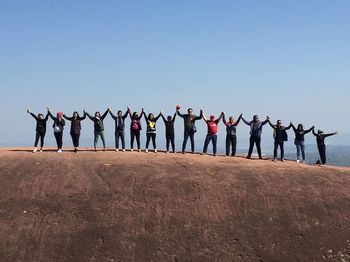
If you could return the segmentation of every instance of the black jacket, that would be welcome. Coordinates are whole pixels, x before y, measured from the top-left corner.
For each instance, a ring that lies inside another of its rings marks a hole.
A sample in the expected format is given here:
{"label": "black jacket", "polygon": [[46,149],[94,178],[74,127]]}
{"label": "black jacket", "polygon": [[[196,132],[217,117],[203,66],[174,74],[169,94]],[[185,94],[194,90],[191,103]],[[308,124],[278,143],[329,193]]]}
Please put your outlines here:
{"label": "black jacket", "polygon": [[115,116],[111,111],[110,113],[111,117],[115,120],[115,132],[117,132],[124,131],[125,125],[125,119],[126,119],[128,115],[128,111],[121,117]]}
{"label": "black jacket", "polygon": [[70,133],[73,134],[77,135],[80,134],[81,128],[81,121],[85,119],[86,118],[86,114],[85,113],[83,117],[78,116],[75,120],[73,116],[71,117],[67,117],[67,116],[63,114],[63,117],[69,121],[71,121],[71,128]]}
{"label": "black jacket", "polygon": [[44,119],[40,119],[39,117],[32,113],[30,113],[35,120],[37,121],[36,128],[36,132],[43,133],[47,132],[46,131],[46,124],[49,117],[49,115],[48,113]]}
{"label": "black jacket", "polygon": [[101,117],[102,118],[97,118],[92,116],[86,112],[86,114],[94,123],[94,130],[98,132],[102,132],[104,130],[104,126],[103,121],[104,119],[107,115],[109,111],[108,109]]}

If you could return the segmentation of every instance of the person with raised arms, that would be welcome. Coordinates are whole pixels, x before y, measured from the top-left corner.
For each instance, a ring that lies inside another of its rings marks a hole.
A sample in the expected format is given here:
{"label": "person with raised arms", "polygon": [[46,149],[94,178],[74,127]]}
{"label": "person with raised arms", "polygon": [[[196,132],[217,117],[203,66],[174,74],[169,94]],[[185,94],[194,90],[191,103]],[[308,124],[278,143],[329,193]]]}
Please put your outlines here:
{"label": "person with raised arms", "polygon": [[236,152],[237,139],[236,134],[236,127],[239,123],[242,117],[242,115],[241,113],[237,121],[234,120],[233,116],[231,116],[229,117],[229,121],[227,122],[225,118],[225,114],[224,112],[223,119],[223,123],[225,124],[226,128],[226,156],[229,156],[230,154],[230,147],[231,149],[231,156],[235,156]]}
{"label": "person with raised arms", "polygon": [[121,110],[118,110],[117,115],[116,117],[112,112],[110,108],[109,107],[109,112],[111,116],[115,121],[115,150],[118,151],[119,151],[119,139],[121,140],[122,146],[122,151],[125,152],[125,130],[124,132],[125,126],[125,119],[127,118],[129,109],[128,107],[127,110],[124,115],[123,115]]}
{"label": "person with raised arms", "polygon": [[170,115],[169,114],[165,120],[165,118],[162,111],[160,113],[165,125],[166,131],[165,135],[166,137],[166,153],[169,153],[170,142],[171,144],[173,154],[174,153],[176,152],[175,149],[175,137],[174,124],[176,116],[177,115],[176,112],[174,113],[173,117]]}
{"label": "person with raised arms", "polygon": [[104,132],[104,125],[103,121],[107,115],[109,111],[109,109],[108,108],[102,116],[99,111],[95,112],[95,114],[96,115],[92,116],[87,112],[84,109],[84,115],[86,112],[86,114],[94,123],[94,149],[96,153],[97,151],[97,146],[99,138],[100,136],[103,144],[103,151],[107,150],[106,149],[106,146]]}
{"label": "person with raised arms", "polygon": [[290,125],[288,127],[284,127],[281,120],[277,120],[277,121],[276,125],[274,125],[268,120],[269,125],[274,129],[274,134],[273,132],[274,140],[274,152],[273,161],[276,161],[277,159],[277,153],[278,147],[280,147],[280,151],[281,161],[284,162],[284,142],[287,141],[288,141],[288,136],[286,131],[290,129],[292,126],[291,122]]}
{"label": "person with raised arms", "polygon": [[74,111],[72,117],[70,117],[66,116],[63,112],[63,116],[66,120],[71,121],[71,125],[70,134],[71,135],[74,148],[74,152],[77,153],[79,149],[79,143],[81,128],[81,121],[85,119],[86,117],[86,113],[83,114],[83,117],[80,117],[79,113],[76,111]]}
{"label": "person with raised arms", "polygon": [[249,160],[251,157],[254,145],[255,143],[256,145],[259,158],[260,159],[264,159],[262,158],[261,149],[261,139],[262,129],[264,125],[268,122],[269,118],[268,115],[265,121],[261,122],[258,117],[257,115],[254,115],[252,121],[246,121],[243,117],[243,115],[241,118],[245,124],[249,125],[250,127],[250,142],[249,149],[247,157]]}
{"label": "person with raised arms", "polygon": [[37,115],[36,115],[33,113],[28,109],[27,108],[27,113],[29,113],[36,121],[36,134],[34,146],[33,153],[37,152],[37,146],[40,138],[40,151],[41,153],[44,145],[44,140],[46,132],[46,126],[49,116],[48,112],[44,118],[44,115],[40,113]]}
{"label": "person with raised arms", "polygon": [[318,131],[316,134],[314,130],[312,130],[313,134],[316,138],[317,145],[320,157],[320,161],[318,161],[321,165],[325,165],[326,163],[326,151],[325,138],[331,136],[336,135],[337,133],[337,132],[325,134],[322,130],[318,130]]}
{"label": "person with raised arms", "polygon": [[147,117],[145,112],[143,112],[143,115],[145,119],[147,127],[146,134],[146,147],[145,151],[147,154],[150,141],[152,138],[153,149],[154,147],[154,152],[157,153],[156,142],[156,123],[159,118],[160,118],[161,114],[160,114],[156,117],[155,118],[153,113],[149,113]]}
{"label": "person with raised arms", "polygon": [[143,107],[139,116],[137,112],[132,112],[130,108],[128,108],[128,111],[131,119],[130,128],[130,132],[131,140],[130,138],[131,148],[131,153],[133,150],[134,143],[135,137],[137,143],[138,151],[141,152],[140,145],[140,131],[142,130],[141,121],[140,121],[142,117],[144,111]]}
{"label": "person with raised arms", "polygon": [[217,150],[217,138],[218,124],[223,116],[224,115],[223,111],[220,115],[216,120],[214,115],[210,115],[210,119],[207,119],[207,118],[203,112],[202,113],[202,117],[205,122],[206,122],[207,126],[207,133],[206,138],[204,144],[203,150],[203,154],[207,154],[207,149],[210,142],[211,141],[212,141],[213,149],[213,156],[216,156]]}
{"label": "person with raised arms", "polygon": [[193,114],[193,109],[188,107],[187,114],[181,114],[179,110],[181,109],[178,105],[177,110],[177,115],[184,119],[184,138],[182,148],[182,152],[184,155],[188,139],[189,138],[190,138],[191,144],[191,151],[193,154],[195,150],[194,135],[197,131],[197,129],[195,125],[195,121],[201,119],[202,117],[202,109],[200,112],[200,116],[197,116]]}
{"label": "person with raised arms", "polygon": [[305,149],[304,138],[305,134],[309,133],[310,132],[314,129],[314,127],[313,125],[310,129],[304,130],[304,128],[302,124],[298,124],[297,128],[292,124],[291,124],[295,134],[295,138],[294,143],[297,149],[297,158],[296,162],[299,163],[304,163],[305,161]]}
{"label": "person with raised arms", "polygon": [[63,140],[63,133],[65,124],[65,120],[63,118],[63,113],[58,111],[57,116],[58,117],[54,117],[51,113],[50,109],[48,107],[48,113],[54,122],[52,127],[53,127],[55,139],[56,139],[57,147],[57,153],[61,153],[62,152]]}

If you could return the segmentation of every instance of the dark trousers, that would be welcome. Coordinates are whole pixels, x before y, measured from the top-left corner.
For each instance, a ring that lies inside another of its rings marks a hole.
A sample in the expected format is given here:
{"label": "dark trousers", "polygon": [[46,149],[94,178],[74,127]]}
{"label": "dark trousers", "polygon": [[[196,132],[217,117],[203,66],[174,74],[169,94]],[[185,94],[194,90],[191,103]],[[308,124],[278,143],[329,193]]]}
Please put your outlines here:
{"label": "dark trousers", "polygon": [[261,147],[260,145],[261,141],[261,137],[259,136],[251,136],[250,139],[250,144],[248,153],[248,157],[252,157],[251,156],[253,150],[254,144],[256,144],[257,150],[259,157],[260,158],[262,158],[261,153]]}
{"label": "dark trousers", "polygon": [[71,133],[72,141],[73,141],[73,145],[75,148],[79,147],[79,142],[80,134],[77,134]]}
{"label": "dark trousers", "polygon": [[295,140],[295,144],[297,149],[297,160],[301,160],[300,158],[300,154],[301,152],[302,160],[305,161],[305,148],[304,141]]}
{"label": "dark trousers", "polygon": [[217,135],[211,134],[207,134],[204,144],[203,153],[207,153],[207,149],[210,141],[212,141],[213,149],[213,155],[216,155],[217,149]]}
{"label": "dark trousers", "polygon": [[146,136],[146,149],[148,149],[151,138],[152,140],[153,148],[156,149],[156,133],[147,133]]}
{"label": "dark trousers", "polygon": [[324,145],[317,145],[322,164],[326,164],[326,146]]}
{"label": "dark trousers", "polygon": [[124,150],[125,148],[125,135],[124,130],[120,131],[116,131],[115,134],[115,145],[116,149],[119,149],[119,139],[121,139],[122,147]]}
{"label": "dark trousers", "polygon": [[190,137],[191,145],[191,151],[194,152],[194,146],[195,148],[194,139],[194,134],[193,130],[189,130],[185,129],[184,132],[184,139],[182,147],[182,152],[185,152],[186,147],[188,138]]}
{"label": "dark trousers", "polygon": [[57,143],[57,147],[58,149],[62,149],[63,141],[63,132],[54,132],[54,135]]}
{"label": "dark trousers", "polygon": [[175,150],[175,138],[174,133],[166,133],[166,148],[168,152],[169,150],[170,143],[171,143],[172,149],[174,152]]}
{"label": "dark trousers", "polygon": [[275,160],[277,158],[277,154],[278,146],[280,147],[281,159],[284,159],[284,142],[282,141],[276,141],[275,139],[274,146],[274,156]]}
{"label": "dark trousers", "polygon": [[138,130],[131,130],[131,149],[133,149],[134,143],[135,138],[136,138],[136,142],[137,142],[138,149],[140,149],[140,131]]}
{"label": "dark trousers", "polygon": [[40,137],[41,148],[43,147],[44,143],[45,132],[38,132],[37,130],[36,135],[34,147],[37,147],[39,140]]}
{"label": "dark trousers", "polygon": [[230,154],[230,146],[232,150],[231,156],[235,156],[236,152],[236,148],[237,140],[236,136],[227,135],[226,138],[226,155],[229,156]]}

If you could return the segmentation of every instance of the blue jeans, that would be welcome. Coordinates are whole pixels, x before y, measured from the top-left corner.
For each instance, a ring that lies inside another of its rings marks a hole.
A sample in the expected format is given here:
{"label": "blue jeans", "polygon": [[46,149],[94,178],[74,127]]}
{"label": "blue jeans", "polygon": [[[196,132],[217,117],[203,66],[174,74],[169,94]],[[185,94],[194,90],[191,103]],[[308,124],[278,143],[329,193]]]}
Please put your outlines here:
{"label": "blue jeans", "polygon": [[204,144],[203,153],[207,153],[207,149],[210,141],[212,141],[213,149],[213,155],[216,155],[217,149],[217,135],[211,134],[207,134]]}
{"label": "blue jeans", "polygon": [[191,146],[191,151],[194,152],[195,145],[194,142],[194,132],[193,130],[189,130],[185,129],[184,132],[184,139],[182,147],[182,152],[185,152],[187,141],[190,136]]}
{"label": "blue jeans", "polygon": [[[304,141],[301,141],[295,140],[295,144],[297,149],[297,160],[302,160],[305,161],[305,148]],[[302,159],[300,157],[300,153],[301,151]]]}
{"label": "blue jeans", "polygon": [[125,135],[124,130],[119,130],[115,132],[115,145],[116,149],[119,149],[119,139],[121,139],[122,147],[124,150],[125,148]]}

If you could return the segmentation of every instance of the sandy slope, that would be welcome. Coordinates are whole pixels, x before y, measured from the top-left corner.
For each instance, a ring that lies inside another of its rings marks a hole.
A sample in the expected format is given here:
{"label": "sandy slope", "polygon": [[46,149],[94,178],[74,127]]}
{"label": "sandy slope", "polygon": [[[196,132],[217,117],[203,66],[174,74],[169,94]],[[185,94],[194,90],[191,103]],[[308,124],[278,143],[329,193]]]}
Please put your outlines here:
{"label": "sandy slope", "polygon": [[77,154],[66,152],[60,154],[49,152],[33,154],[20,150],[16,151],[0,150],[0,261],[343,261],[350,261],[350,168],[343,168],[300,165],[293,162],[277,163],[267,160],[248,160],[241,158],[214,157],[186,154],[177,154],[124,152],[81,152]]}

